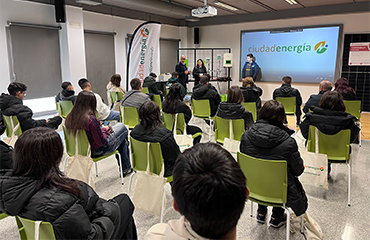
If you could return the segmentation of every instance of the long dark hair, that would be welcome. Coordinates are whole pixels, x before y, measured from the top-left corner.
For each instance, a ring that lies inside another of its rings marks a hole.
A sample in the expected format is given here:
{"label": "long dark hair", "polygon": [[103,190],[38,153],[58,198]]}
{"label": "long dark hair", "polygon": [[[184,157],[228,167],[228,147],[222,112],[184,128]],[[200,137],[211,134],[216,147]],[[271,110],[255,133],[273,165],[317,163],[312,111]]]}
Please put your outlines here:
{"label": "long dark hair", "polygon": [[198,59],[196,63],[196,66],[199,66],[198,63],[200,60],[202,63],[201,68],[205,68],[204,63],[202,59]]}
{"label": "long dark hair", "polygon": [[349,81],[345,78],[339,78],[335,83],[335,90],[333,91],[336,91],[340,93],[344,93],[346,94],[350,92],[355,93],[355,90],[351,87],[349,85]]}
{"label": "long dark hair", "polygon": [[60,136],[56,131],[49,128],[39,127],[27,130],[23,133],[16,142],[15,145],[13,155],[13,176],[19,176],[39,178],[40,182],[37,187],[37,190],[43,187],[55,187],[69,192],[77,196],[82,196],[78,181],[68,178],[60,171],[59,167],[63,154],[63,145]]}
{"label": "long dark hair", "polygon": [[110,81],[114,86],[119,87],[120,87],[121,79],[121,75],[119,74],[115,74],[111,77]]}
{"label": "long dark hair", "polygon": [[168,107],[167,108],[167,113],[174,114],[175,114],[175,110],[178,104],[183,101],[183,97],[182,94],[183,90],[181,85],[178,83],[174,83],[176,84],[171,85],[170,89],[165,101],[166,101]]}
{"label": "long dark hair", "polygon": [[148,133],[152,133],[157,127],[163,126],[162,119],[161,121],[160,109],[157,103],[153,101],[146,101],[139,109],[139,117],[141,122],[144,126],[144,130],[140,134],[144,134],[150,126],[151,128]]}
{"label": "long dark hair", "polygon": [[342,95],[338,92],[334,91],[328,91],[324,93],[320,101],[319,106],[320,108],[338,111],[343,111],[344,113],[345,109],[346,109],[344,104]]}
{"label": "long dark hair", "polygon": [[66,128],[68,133],[70,133],[74,135],[79,129],[83,129],[83,126],[89,122],[90,115],[92,115],[96,116],[96,100],[95,95],[91,92],[85,91],[81,91],[78,95],[71,111],[67,116],[65,123]]}

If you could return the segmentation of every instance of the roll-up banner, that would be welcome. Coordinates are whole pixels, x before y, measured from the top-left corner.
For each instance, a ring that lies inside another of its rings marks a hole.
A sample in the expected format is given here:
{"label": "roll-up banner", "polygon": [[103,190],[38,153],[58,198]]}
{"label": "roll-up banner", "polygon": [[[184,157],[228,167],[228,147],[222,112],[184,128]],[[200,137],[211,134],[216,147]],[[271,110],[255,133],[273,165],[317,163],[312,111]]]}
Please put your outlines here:
{"label": "roll-up banner", "polygon": [[162,23],[153,21],[148,21],[138,26],[134,32],[130,43],[130,47],[128,56],[127,67],[127,76],[126,89],[131,89],[129,82],[134,78],[139,78],[143,82],[144,78],[148,76],[152,72],[158,75],[160,74],[160,70],[159,47],[159,43],[161,27]]}

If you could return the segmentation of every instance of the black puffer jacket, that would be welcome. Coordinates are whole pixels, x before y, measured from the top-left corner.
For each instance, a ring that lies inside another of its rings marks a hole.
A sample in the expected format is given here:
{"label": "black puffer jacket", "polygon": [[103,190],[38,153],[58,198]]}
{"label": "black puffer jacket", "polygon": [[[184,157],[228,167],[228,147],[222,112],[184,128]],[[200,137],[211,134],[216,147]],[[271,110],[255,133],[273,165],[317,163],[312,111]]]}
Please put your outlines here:
{"label": "black puffer jacket", "polygon": [[254,122],[252,113],[246,110],[242,105],[237,103],[233,103],[221,102],[219,105],[218,110],[216,115],[219,117],[226,119],[243,119],[245,128],[246,129],[250,128],[253,124]]}
{"label": "black puffer jacket", "polygon": [[309,112],[305,114],[304,119],[300,126],[301,131],[304,138],[308,139],[309,135],[309,126],[312,125],[316,127],[323,133],[328,135],[332,135],[336,134],[342,130],[347,129],[351,129],[351,143],[356,141],[360,130],[353,121],[357,118],[348,113],[340,111],[329,110],[312,106],[314,107],[309,108],[314,112]]}
{"label": "black puffer jacket", "polygon": [[63,89],[60,93],[59,92],[55,98],[56,103],[57,102],[62,101],[72,101],[73,105],[77,97],[75,94],[76,93],[72,90]]}
{"label": "black puffer jacket", "polygon": [[107,201],[99,197],[90,186],[80,181],[80,188],[82,191],[82,197],[78,197],[70,193],[55,187],[44,187],[39,190],[36,190],[39,183],[38,179],[27,177],[12,176],[12,170],[0,170],[0,211],[12,216],[19,216],[33,220],[41,220],[49,222],[53,225],[54,231],[57,239],[109,239],[114,238],[120,222],[120,210],[118,204],[112,201]]}
{"label": "black puffer jacket", "polygon": [[159,94],[161,93],[158,89],[156,85],[156,80],[151,76],[149,76],[145,78],[143,83],[143,87],[148,87],[149,93],[154,94]]}
{"label": "black puffer jacket", "polygon": [[33,113],[31,109],[23,104],[22,100],[19,99],[14,96],[3,93],[0,97],[0,108],[2,112],[3,115],[10,116],[17,116],[18,119],[20,123],[21,128],[23,132],[31,128],[40,127],[46,127],[46,120],[36,120],[32,119]]}
{"label": "black puffer jacket", "polygon": [[276,97],[296,97],[296,111],[297,119],[300,119],[301,113],[302,98],[300,92],[296,89],[291,87],[291,85],[287,83],[283,83],[281,87],[274,90],[273,95],[273,99],[276,99]]}
{"label": "black puffer jacket", "polygon": [[[292,208],[296,215],[298,216],[302,214],[306,211],[308,204],[304,189],[298,179],[298,177],[303,173],[304,169],[303,161],[298,150],[298,147],[295,139],[289,136],[295,131],[289,129],[282,124],[272,123],[265,120],[258,120],[251,128],[244,133],[241,139],[240,150],[243,153],[253,157],[272,160],[286,160],[288,167],[288,196],[287,205]],[[263,171],[263,169],[256,169],[256,171]]]}
{"label": "black puffer jacket", "polygon": [[261,101],[260,96],[261,96],[263,92],[262,89],[256,86],[251,86],[253,87],[240,87],[241,90],[243,94],[244,98],[244,102],[256,102],[257,112],[261,107]]}
{"label": "black puffer jacket", "polygon": [[221,101],[221,98],[219,94],[215,91],[213,86],[209,84],[207,85],[199,84],[193,88],[193,92],[192,96],[195,100],[199,100],[208,99],[210,103],[211,112],[211,116],[215,116],[216,113],[219,105]]}
{"label": "black puffer jacket", "polygon": [[12,147],[8,145],[4,142],[0,140],[0,169],[12,169],[12,157],[13,149]]}

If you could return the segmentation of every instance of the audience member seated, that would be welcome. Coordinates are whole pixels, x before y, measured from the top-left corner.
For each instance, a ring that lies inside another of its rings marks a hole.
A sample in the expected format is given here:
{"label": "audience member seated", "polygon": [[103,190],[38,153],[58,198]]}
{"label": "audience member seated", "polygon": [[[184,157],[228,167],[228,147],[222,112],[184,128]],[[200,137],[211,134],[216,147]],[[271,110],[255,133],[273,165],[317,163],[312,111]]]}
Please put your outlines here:
{"label": "audience member seated", "polygon": [[261,96],[263,92],[261,88],[256,86],[254,81],[252,77],[247,77],[243,79],[242,83],[242,87],[240,87],[244,97],[244,102],[254,102],[256,103],[257,113],[258,113],[261,107],[261,100],[260,96]]}
{"label": "audience member seated", "polygon": [[92,88],[90,83],[87,79],[83,78],[81,78],[78,83],[80,87],[83,91],[87,91],[91,92],[95,95],[96,101],[96,107],[97,117],[100,121],[104,121],[115,120],[119,122],[120,122],[120,113],[117,111],[111,111],[109,107],[105,104],[104,103],[100,95],[96,93],[95,93],[91,90]]}
{"label": "audience member seated", "polygon": [[20,136],[15,145],[13,170],[0,170],[0,183],[1,187],[0,198],[0,211],[12,216],[19,216],[27,219],[44,221],[52,224],[56,239],[137,239],[135,223],[133,218],[134,206],[127,194],[121,194],[110,200],[101,199],[90,186],[83,182],[69,178],[60,171],[59,167],[63,154],[63,145],[59,134],[50,129],[38,127],[25,132]]}
{"label": "audience member seated", "polygon": [[141,105],[148,101],[150,101],[150,96],[141,92],[142,89],[141,82],[138,78],[135,78],[131,80],[130,85],[132,89],[133,90],[128,91],[123,97],[122,102],[122,106],[131,107],[135,107],[138,109],[139,109]]}
{"label": "audience member seated", "polygon": [[[284,108],[282,104],[274,100],[268,100],[262,107],[259,113],[259,118],[253,126],[243,134],[241,139],[240,150],[243,153],[253,157],[271,160],[286,160],[288,169],[288,183],[287,204],[294,212],[298,217],[307,210],[307,198],[304,190],[298,178],[303,173],[304,169],[303,161],[298,150],[297,144],[294,138],[289,136],[295,132],[283,125],[286,118]],[[280,207],[273,207],[272,214],[270,221],[270,226],[278,228],[286,223],[287,216],[284,213],[284,209]],[[265,223],[267,211],[267,206],[258,204],[257,221],[261,223]],[[263,169],[258,170],[263,172]]]}
{"label": "audience member seated", "polygon": [[56,95],[55,100],[56,102],[63,101],[71,101],[74,105],[75,100],[77,96],[75,94],[73,86],[71,83],[72,82],[65,81],[67,82],[63,82],[61,86],[62,87],[62,91]]}
{"label": "audience member seated", "polygon": [[342,96],[344,101],[345,100],[357,100],[356,94],[355,90],[351,87],[350,88],[349,83],[347,79],[345,78],[339,78],[335,83],[335,87],[334,91],[339,92]]}
{"label": "audience member seated", "polygon": [[111,100],[110,92],[117,92],[122,93],[123,96],[126,92],[125,90],[121,85],[121,75],[119,74],[115,74],[111,77],[110,81],[106,87],[107,91],[107,97],[109,105],[109,106],[113,107],[113,104]]}
{"label": "audience member seated", "polygon": [[161,146],[161,149],[164,161],[164,166],[165,170],[164,175],[166,177],[172,176],[173,167],[177,158],[180,153],[180,149],[175,140],[172,132],[163,126],[160,113],[160,109],[157,103],[153,101],[146,101],[139,109],[139,115],[140,123],[131,131],[130,136],[136,140],[144,142],[159,142]]}
{"label": "audience member seated", "polygon": [[185,97],[186,93],[186,91],[184,87],[182,85],[178,80],[178,74],[177,72],[173,72],[171,78],[169,78],[166,84],[167,87],[171,87],[172,85],[176,83],[181,84],[182,88],[182,96]]}
{"label": "audience member seated", "polygon": [[[0,169],[12,169],[12,158],[13,148],[1,140],[0,141]],[[4,122],[2,113],[0,111],[0,135],[1,135],[5,132],[6,126]]]}
{"label": "audience member seated", "polygon": [[217,92],[212,85],[208,84],[210,80],[208,76],[204,75],[200,78],[200,84],[195,86],[193,89],[192,98],[196,100],[209,100],[211,112],[211,117],[215,116],[216,113],[219,105],[221,101],[221,97],[220,96]]}
{"label": "audience member seated", "polygon": [[156,85],[156,81],[157,75],[154,73],[150,73],[148,77],[145,78],[143,83],[143,87],[148,87],[149,93],[151,95],[159,95],[161,96],[161,100],[163,100],[163,92],[158,90],[158,89]]}
{"label": "audience member seated", "polygon": [[358,135],[360,130],[356,125],[353,120],[357,119],[352,115],[345,112],[345,106],[343,102],[343,97],[339,92],[333,91],[329,91],[324,93],[322,97],[320,102],[319,107],[311,107],[312,113],[305,114],[304,119],[300,127],[302,134],[304,138],[308,139],[309,131],[309,126],[312,125],[316,127],[323,133],[329,135],[333,135],[339,132],[344,129],[351,129],[351,143],[357,143],[358,139]]}
{"label": "audience member seated", "polygon": [[182,239],[197,240],[204,239],[236,239],[237,231],[237,223],[243,211],[245,203],[249,194],[249,190],[246,186],[246,179],[238,164],[229,152],[214,143],[202,143],[184,151],[178,158],[174,167],[173,176],[172,194],[174,199],[173,204],[174,209],[179,212],[182,216],[179,220],[170,220],[168,224],[162,223],[153,226],[149,230],[144,239],[148,240],[167,239],[165,240]]}
{"label": "audience member seated", "polygon": [[320,101],[324,93],[328,91],[331,91],[332,87],[332,86],[331,82],[324,80],[325,81],[321,81],[319,85],[319,92],[316,96],[316,94],[311,95],[307,102],[306,101],[305,105],[303,109],[303,112],[306,113],[308,112],[311,106],[319,106]]}
{"label": "audience member seated", "polygon": [[28,107],[23,104],[23,100],[26,95],[27,86],[25,84],[18,82],[11,82],[8,87],[8,91],[10,95],[3,93],[0,97],[0,108],[3,115],[8,116],[15,116],[18,118],[22,132],[32,128],[39,127],[46,127],[54,129],[58,128],[62,121],[62,117],[58,116],[48,119],[35,120],[32,118],[33,114],[32,110]]}
{"label": "audience member seated", "polygon": [[[162,108],[163,112],[173,114],[179,113],[183,113],[184,115],[186,126],[186,130],[187,134],[189,134],[193,135],[200,132],[201,134],[202,130],[199,127],[195,126],[188,125],[189,122],[192,116],[192,113],[190,109],[183,101],[183,97],[182,93],[183,87],[180,83],[175,83],[170,87],[169,92],[165,100],[162,104]],[[201,135],[193,139],[193,145],[199,143],[201,139]]]}
{"label": "audience member seated", "polygon": [[244,100],[244,98],[241,90],[239,86],[231,86],[228,91],[227,96],[227,102],[221,102],[218,107],[217,116],[226,119],[243,119],[245,128],[246,129],[250,128],[253,124],[254,122],[252,113],[246,110],[241,104]]}
{"label": "audience member seated", "polygon": [[96,108],[97,102],[93,93],[88,91],[81,91],[79,94],[72,110],[66,119],[65,125],[68,133],[75,135],[76,131],[82,129],[86,131],[87,136],[91,146],[91,157],[97,157],[109,154],[118,150],[121,156],[121,163],[118,162],[118,157],[117,159],[118,165],[122,164],[123,176],[129,175],[132,171],[129,154],[128,143],[128,131],[123,123],[116,123],[113,127],[107,126],[101,126],[99,121],[96,117]]}
{"label": "audience member seated", "polygon": [[276,99],[276,97],[296,97],[296,111],[297,125],[301,124],[300,123],[301,115],[302,114],[301,111],[302,100],[300,92],[296,89],[291,87],[292,78],[288,76],[286,76],[282,78],[282,85],[281,87],[274,90],[273,95],[273,99]]}

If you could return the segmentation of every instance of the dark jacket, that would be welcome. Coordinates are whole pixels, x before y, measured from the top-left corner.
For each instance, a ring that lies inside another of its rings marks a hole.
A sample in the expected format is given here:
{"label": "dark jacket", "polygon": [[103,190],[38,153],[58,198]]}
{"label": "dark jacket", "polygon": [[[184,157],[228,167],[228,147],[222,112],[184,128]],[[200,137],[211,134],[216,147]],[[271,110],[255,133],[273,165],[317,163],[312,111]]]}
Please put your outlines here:
{"label": "dark jacket", "polygon": [[150,99],[149,95],[145,94],[138,90],[129,90],[124,96],[123,94],[123,99],[121,100],[121,104],[122,106],[131,107],[135,107],[138,109],[139,109],[141,105],[148,101],[150,101]]}
{"label": "dark jacket", "polygon": [[169,78],[166,84],[166,86],[171,87],[173,84],[178,83],[182,86],[182,90],[183,98],[186,94],[186,91],[184,86],[178,81],[178,78],[172,77],[170,78]]}
{"label": "dark jacket", "polygon": [[32,119],[33,113],[31,109],[23,104],[22,100],[14,96],[3,93],[0,97],[0,108],[2,112],[3,115],[10,116],[17,116],[18,120],[19,120],[22,131],[23,132],[31,128],[40,127],[47,127],[46,120],[36,120]]}
{"label": "dark jacket", "polygon": [[193,72],[192,73],[194,77],[195,83],[195,85],[199,84],[200,78],[200,74],[204,74],[208,72],[207,71],[205,67],[201,67],[197,64],[193,69]]}
{"label": "dark jacket", "polygon": [[253,117],[252,113],[246,110],[242,105],[237,103],[233,103],[221,102],[219,105],[218,110],[216,115],[219,117],[226,119],[243,119],[244,123],[245,129],[248,129],[254,124]]}
{"label": "dark jacket", "polygon": [[261,100],[260,96],[261,96],[263,92],[261,88],[256,86],[251,86],[253,87],[240,87],[244,97],[244,102],[256,102],[257,112],[261,107]]}
{"label": "dark jacket", "polygon": [[55,98],[56,103],[57,102],[62,101],[72,101],[73,105],[75,101],[77,97],[78,96],[74,95],[76,93],[72,90],[69,90],[63,89],[60,93],[59,92]]}
{"label": "dark jacket", "polygon": [[[192,116],[192,113],[189,107],[183,102],[179,102],[175,109],[175,113],[183,113],[184,115],[186,125],[190,120]],[[168,106],[166,99],[162,104],[162,108],[163,112],[168,113]]]}
{"label": "dark jacket", "polygon": [[341,93],[341,94],[343,98],[343,100],[357,100],[357,98],[356,93],[350,92],[350,91],[346,93]]}
{"label": "dark jacket", "polygon": [[[240,151],[243,153],[253,157],[272,160],[286,160],[288,167],[288,186],[287,205],[292,208],[296,215],[298,216],[304,213],[307,208],[307,198],[303,188],[297,177],[303,173],[304,169],[303,161],[298,150],[298,147],[295,139],[289,136],[295,131],[289,129],[280,123],[273,123],[263,119],[264,120],[259,120],[248,130],[242,135],[240,147]],[[263,171],[263,169],[256,169],[256,171]]]}
{"label": "dark jacket", "polygon": [[143,87],[148,87],[149,93],[154,94],[159,94],[161,93],[158,89],[156,85],[156,80],[151,76],[149,76],[145,78],[143,83]]}
{"label": "dark jacket", "polygon": [[0,169],[12,169],[12,157],[13,149],[12,147],[8,145],[4,142],[0,140]]}
{"label": "dark jacket", "polygon": [[177,144],[171,131],[166,128],[167,127],[161,126],[156,128],[153,132],[149,133],[151,126],[148,127],[147,131],[141,134],[144,129],[144,125],[140,124],[136,125],[134,129],[131,131],[130,136],[139,141],[148,142],[159,142],[161,146],[162,155],[164,160],[164,164],[165,170],[164,176],[167,177],[172,176],[172,173],[175,162],[180,152],[179,146]]}
{"label": "dark jacket", "polygon": [[193,88],[193,92],[192,96],[195,100],[199,100],[208,99],[210,103],[211,112],[211,116],[215,116],[216,113],[219,105],[221,101],[221,98],[219,94],[213,89],[214,87],[208,84],[208,85],[199,84]]}
{"label": "dark jacket", "polygon": [[0,183],[1,187],[0,200],[0,211],[12,216],[18,216],[33,220],[40,220],[52,223],[56,239],[109,239],[114,238],[120,222],[120,209],[117,203],[99,198],[92,188],[84,182],[80,182],[80,188],[82,191],[82,197],[78,197],[69,192],[60,189],[55,187],[42,187],[37,191],[39,180],[34,178],[28,177],[12,176],[12,170],[0,170]]}
{"label": "dark jacket", "polygon": [[360,130],[353,121],[357,118],[348,113],[340,111],[329,110],[316,107],[311,107],[312,113],[310,112],[306,113],[304,117],[304,121],[301,123],[300,127],[302,134],[304,138],[308,139],[309,131],[309,126],[312,125],[316,127],[323,133],[329,135],[333,135],[339,132],[344,129],[351,129],[351,143],[356,141]]}
{"label": "dark jacket", "polygon": [[291,87],[291,85],[287,83],[283,83],[281,87],[274,90],[273,95],[273,99],[276,99],[276,97],[296,97],[296,111],[297,121],[298,123],[301,121],[299,121],[301,114],[301,110],[302,100],[300,92],[296,89]]}
{"label": "dark jacket", "polygon": [[312,106],[317,106],[318,108],[321,99],[323,95],[326,91],[320,91],[319,94],[315,95],[316,94],[310,95],[310,97],[306,103],[305,104],[304,109],[303,107],[303,112],[305,113],[309,112],[309,108]]}
{"label": "dark jacket", "polygon": [[178,79],[181,84],[185,87],[186,87],[186,83],[188,83],[188,74],[185,74],[185,72],[187,69],[186,64],[182,64],[181,62],[178,62],[175,67],[175,71],[179,74]]}
{"label": "dark jacket", "polygon": [[248,76],[252,77],[255,82],[257,76],[259,72],[259,68],[258,64],[254,61],[251,62],[253,63],[249,63],[247,60],[244,65],[242,69],[242,78],[248,77]]}

